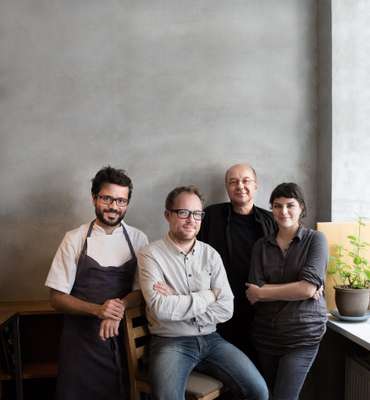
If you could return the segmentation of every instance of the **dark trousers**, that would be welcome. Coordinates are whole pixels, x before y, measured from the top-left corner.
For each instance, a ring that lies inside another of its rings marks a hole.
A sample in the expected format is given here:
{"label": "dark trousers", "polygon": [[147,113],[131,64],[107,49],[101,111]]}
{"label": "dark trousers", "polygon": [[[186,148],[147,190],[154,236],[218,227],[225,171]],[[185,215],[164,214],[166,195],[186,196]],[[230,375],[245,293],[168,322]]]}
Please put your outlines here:
{"label": "dark trousers", "polygon": [[319,348],[319,344],[316,345],[298,348],[279,356],[262,353],[258,353],[259,364],[261,372],[265,379],[269,388],[271,400],[297,400],[307,375],[316,357]]}

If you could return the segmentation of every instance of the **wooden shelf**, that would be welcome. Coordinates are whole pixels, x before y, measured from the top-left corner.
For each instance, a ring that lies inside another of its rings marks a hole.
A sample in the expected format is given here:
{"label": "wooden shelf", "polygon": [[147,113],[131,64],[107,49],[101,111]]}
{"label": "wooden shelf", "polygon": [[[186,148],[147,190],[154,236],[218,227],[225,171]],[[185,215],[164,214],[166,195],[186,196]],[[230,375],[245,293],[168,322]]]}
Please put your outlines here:
{"label": "wooden shelf", "polygon": [[30,313],[31,314],[54,312],[54,310],[51,306],[49,300],[42,300],[40,301],[17,301],[3,302],[5,301],[0,302],[0,311],[10,311],[14,313],[26,314]]}
{"label": "wooden shelf", "polygon": [[12,376],[6,372],[0,369],[0,381],[11,380],[12,378]]}
{"label": "wooden shelf", "polygon": [[[7,398],[32,398],[51,399],[55,390],[55,378],[57,374],[57,363],[60,334],[62,330],[63,318],[62,313],[55,312],[48,301],[31,301],[29,302],[0,302],[0,325],[2,337],[0,352],[0,399],[2,399],[1,393],[7,393]],[[7,364],[13,364],[14,373],[9,373]],[[22,397],[23,388],[25,397]],[[41,392],[44,396],[40,397]]]}
{"label": "wooden shelf", "polygon": [[51,378],[56,377],[57,373],[57,363],[55,362],[43,362],[41,363],[27,363],[23,364],[23,379]]}

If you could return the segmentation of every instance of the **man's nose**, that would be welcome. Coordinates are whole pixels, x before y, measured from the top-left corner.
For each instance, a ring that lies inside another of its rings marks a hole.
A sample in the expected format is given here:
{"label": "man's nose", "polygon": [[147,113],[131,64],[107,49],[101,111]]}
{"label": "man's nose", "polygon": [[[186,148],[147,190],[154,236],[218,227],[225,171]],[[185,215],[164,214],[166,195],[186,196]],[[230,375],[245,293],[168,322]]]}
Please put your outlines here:
{"label": "man's nose", "polygon": [[188,217],[186,219],[187,221],[191,221],[192,219],[195,220],[194,215],[191,213],[189,213]]}
{"label": "man's nose", "polygon": [[111,208],[118,209],[119,208],[117,204],[117,201],[115,199],[111,202],[110,206]]}

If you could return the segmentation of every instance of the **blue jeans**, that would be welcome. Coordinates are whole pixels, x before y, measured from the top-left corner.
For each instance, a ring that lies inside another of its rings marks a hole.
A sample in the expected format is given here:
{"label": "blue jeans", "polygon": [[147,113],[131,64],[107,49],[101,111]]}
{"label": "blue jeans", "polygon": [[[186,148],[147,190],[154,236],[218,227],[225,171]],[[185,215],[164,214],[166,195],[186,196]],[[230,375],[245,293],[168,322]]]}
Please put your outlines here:
{"label": "blue jeans", "polygon": [[214,377],[223,382],[239,399],[258,400],[268,400],[268,390],[264,380],[254,365],[245,354],[224,339],[216,332],[208,335],[184,337],[166,337],[152,336],[150,346],[149,374],[154,400],[184,400],[187,380],[193,369]]}
{"label": "blue jeans", "polygon": [[262,373],[269,387],[272,400],[297,400],[298,398],[306,377],[316,357],[319,348],[319,344],[316,345],[298,348],[290,351],[285,354],[279,356],[262,353],[258,354],[259,365]]}

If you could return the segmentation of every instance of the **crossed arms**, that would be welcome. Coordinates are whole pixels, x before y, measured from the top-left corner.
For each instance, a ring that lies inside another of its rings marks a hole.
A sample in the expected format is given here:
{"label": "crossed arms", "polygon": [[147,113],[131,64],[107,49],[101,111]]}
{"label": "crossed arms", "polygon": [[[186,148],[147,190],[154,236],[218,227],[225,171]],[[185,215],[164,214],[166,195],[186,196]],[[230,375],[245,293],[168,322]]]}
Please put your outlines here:
{"label": "crossed arms", "polygon": [[148,308],[158,321],[185,321],[195,319],[199,325],[217,324],[231,318],[233,311],[233,297],[220,256],[216,252],[202,271],[192,274],[190,282],[186,279],[185,272],[181,269],[172,268],[165,265],[148,251],[140,252],[138,256],[140,285]]}

